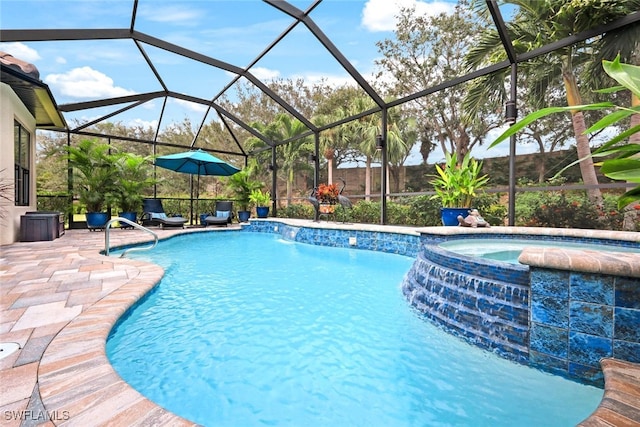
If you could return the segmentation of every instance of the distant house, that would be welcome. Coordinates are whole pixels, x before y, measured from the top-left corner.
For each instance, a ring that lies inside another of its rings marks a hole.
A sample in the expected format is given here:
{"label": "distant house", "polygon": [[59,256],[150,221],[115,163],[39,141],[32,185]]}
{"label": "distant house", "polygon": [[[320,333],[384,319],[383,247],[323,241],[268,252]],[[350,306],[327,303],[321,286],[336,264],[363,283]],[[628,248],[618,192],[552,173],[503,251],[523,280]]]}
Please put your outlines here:
{"label": "distant house", "polygon": [[66,128],[66,124],[47,85],[40,80],[37,68],[33,65],[15,58],[11,55],[0,51],[0,177],[3,190],[0,196],[0,244],[5,245],[18,241],[20,237],[20,217],[27,212],[37,210],[35,157],[36,129]]}

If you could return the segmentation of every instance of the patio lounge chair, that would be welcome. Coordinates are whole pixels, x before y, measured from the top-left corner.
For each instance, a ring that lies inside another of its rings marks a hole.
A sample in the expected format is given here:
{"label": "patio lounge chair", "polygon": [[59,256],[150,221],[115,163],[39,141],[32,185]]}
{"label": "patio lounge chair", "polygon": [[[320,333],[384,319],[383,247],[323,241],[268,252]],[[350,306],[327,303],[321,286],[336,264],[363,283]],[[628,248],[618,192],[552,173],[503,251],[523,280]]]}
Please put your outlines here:
{"label": "patio lounge chair", "polygon": [[154,225],[159,225],[162,229],[166,226],[178,226],[184,228],[184,224],[189,220],[181,216],[173,217],[169,217],[165,212],[160,199],[143,199],[143,213],[141,220],[143,226]]}
{"label": "patio lounge chair", "polygon": [[216,201],[215,208],[215,212],[204,219],[205,227],[209,225],[227,226],[228,224],[232,222],[233,214],[233,203],[230,201]]}

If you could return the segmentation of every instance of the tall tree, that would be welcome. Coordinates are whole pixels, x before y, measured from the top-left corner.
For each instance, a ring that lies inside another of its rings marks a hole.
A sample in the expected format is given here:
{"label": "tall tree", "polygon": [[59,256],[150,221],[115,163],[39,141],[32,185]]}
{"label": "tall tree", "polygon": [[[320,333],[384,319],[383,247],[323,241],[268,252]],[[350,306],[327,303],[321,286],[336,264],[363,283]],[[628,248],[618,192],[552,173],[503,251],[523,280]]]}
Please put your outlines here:
{"label": "tall tree", "polygon": [[[378,76],[392,76],[391,81],[379,79],[392,95],[405,96],[465,74],[463,58],[474,42],[474,36],[481,30],[465,2],[457,5],[452,13],[443,13],[432,17],[416,14],[415,8],[403,8],[399,14],[394,39],[387,39],[377,43],[378,49],[383,56],[376,64],[382,68]],[[489,104],[472,117],[463,117],[460,101],[467,90],[467,85],[462,84],[451,88],[434,93],[408,104],[406,110],[412,109],[412,114],[418,125],[421,150],[425,163],[429,154],[438,146],[445,152],[458,152],[461,158],[476,145],[482,143],[482,138],[488,130],[498,125],[493,109]]]}

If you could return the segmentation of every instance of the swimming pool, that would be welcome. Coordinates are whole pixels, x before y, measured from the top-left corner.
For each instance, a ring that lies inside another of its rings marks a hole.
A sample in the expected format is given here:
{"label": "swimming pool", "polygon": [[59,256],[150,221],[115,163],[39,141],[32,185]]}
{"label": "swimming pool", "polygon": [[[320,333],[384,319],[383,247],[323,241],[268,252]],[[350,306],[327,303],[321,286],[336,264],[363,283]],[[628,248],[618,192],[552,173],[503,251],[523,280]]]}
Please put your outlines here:
{"label": "swimming pool", "polygon": [[504,239],[478,238],[474,239],[465,239],[445,241],[439,244],[440,247],[458,254],[514,263],[518,263],[518,258],[524,248],[534,247],[537,248],[557,248],[590,250],[635,253],[639,252],[637,247],[628,247],[617,245],[608,245],[601,243],[579,243],[567,241],[554,241],[537,239],[524,239],[512,238],[508,240]]}
{"label": "swimming pool", "polygon": [[113,330],[106,349],[113,366],[126,381],[156,403],[184,417],[204,425],[398,425],[573,425],[586,417],[599,403],[603,391],[510,362],[462,342],[426,321],[405,300],[399,286],[413,262],[413,258],[353,249],[319,247],[282,240],[278,234],[222,232],[177,237],[162,243],[152,252],[134,255],[164,266],[167,273],[154,292],[132,309]]}

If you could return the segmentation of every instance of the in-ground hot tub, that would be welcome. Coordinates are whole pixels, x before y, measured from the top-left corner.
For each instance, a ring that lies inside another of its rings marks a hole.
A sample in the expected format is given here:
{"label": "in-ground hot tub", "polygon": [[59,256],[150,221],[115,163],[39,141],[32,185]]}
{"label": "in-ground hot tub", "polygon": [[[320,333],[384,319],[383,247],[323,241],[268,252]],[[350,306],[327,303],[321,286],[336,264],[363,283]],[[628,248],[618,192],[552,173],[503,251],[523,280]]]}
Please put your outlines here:
{"label": "in-ground hot tub", "polygon": [[[403,291],[410,303],[428,318],[473,343],[498,353],[510,359],[585,382],[602,385],[602,376],[599,362],[604,356],[640,363],[640,237],[639,233],[588,230],[511,227],[497,227],[482,229],[429,227],[421,230],[421,247],[415,262],[403,283]],[[495,240],[531,240],[532,246],[523,248],[517,263],[456,253],[446,249],[446,245],[461,245],[488,238]],[[584,246],[580,248],[557,245],[563,241]],[[533,240],[542,241],[546,245],[536,247]],[[612,252],[595,248],[617,250]]]}
{"label": "in-ground hot tub", "polygon": [[519,263],[518,258],[525,248],[553,248],[583,250],[617,252],[636,253],[640,250],[634,246],[628,246],[628,242],[623,242],[612,240],[599,240],[595,242],[545,239],[534,235],[527,238],[512,236],[508,238],[465,238],[448,240],[440,244],[441,248],[463,255],[513,263]]}

